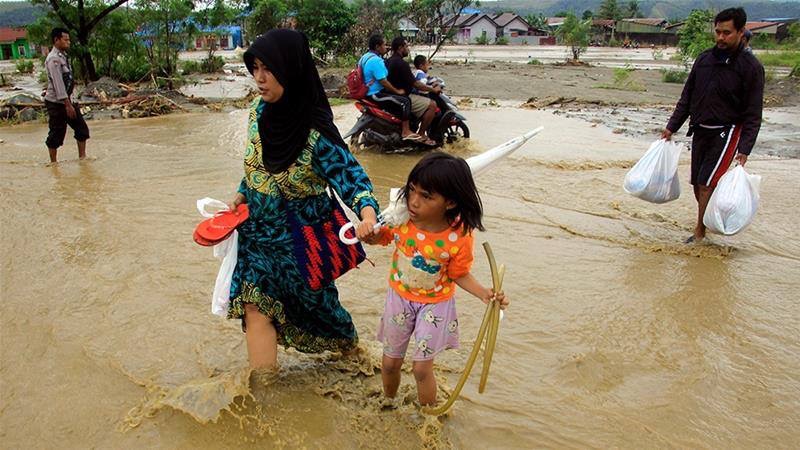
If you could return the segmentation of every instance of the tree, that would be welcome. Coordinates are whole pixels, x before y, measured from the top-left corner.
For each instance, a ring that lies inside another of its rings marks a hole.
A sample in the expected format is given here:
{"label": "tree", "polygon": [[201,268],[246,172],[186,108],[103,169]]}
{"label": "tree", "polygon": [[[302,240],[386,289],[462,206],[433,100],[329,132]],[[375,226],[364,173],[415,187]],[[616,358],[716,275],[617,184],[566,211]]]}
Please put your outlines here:
{"label": "tree", "polygon": [[582,20],[586,20],[593,19],[594,15],[592,11],[590,10],[585,10],[582,15]]}
{"label": "tree", "polygon": [[173,90],[174,84],[173,75],[177,72],[178,50],[198,31],[190,19],[194,4],[189,0],[137,0],[136,4],[141,15],[140,22],[145,24],[142,31],[154,81],[156,74],[165,80],[168,88]]}
{"label": "tree", "polygon": [[403,0],[357,0],[353,6],[357,17],[356,22],[348,31],[343,40],[339,49],[340,54],[355,55],[363,52],[366,47],[369,36],[377,32],[381,33],[390,40],[392,36],[399,35],[398,23],[400,19],[408,14],[408,4]]}
{"label": "tree", "polygon": [[324,59],[337,50],[340,46],[343,38],[352,25],[356,22],[354,14],[348,5],[342,0],[295,0],[292,6],[296,12],[297,28],[305,33],[308,37],[310,46],[317,52],[318,56]]}
{"label": "tree", "polygon": [[526,22],[531,26],[535,28],[541,29],[543,30],[547,28],[547,18],[541,13],[537,14],[539,15],[531,14],[525,16]]}
{"label": "tree", "polygon": [[194,17],[197,23],[205,27],[214,37],[208,46],[208,51],[207,58],[205,62],[207,71],[214,72],[214,53],[217,49],[216,37],[214,34],[215,29],[223,25],[230,24],[236,17],[237,11],[227,5],[224,0],[205,0],[205,8],[195,13]]}
{"label": "tree", "polygon": [[678,47],[681,54],[685,60],[696,58],[700,53],[714,45],[714,41],[711,30],[711,24],[715,14],[709,10],[693,10],[685,21],[684,26],[678,31],[679,37]]}
{"label": "tree", "polygon": [[570,12],[565,19],[564,23],[556,30],[556,36],[560,39],[561,43],[570,47],[573,61],[578,61],[580,54],[584,52],[587,48],[589,43],[590,37],[591,20],[580,21],[574,14]]}
{"label": "tree", "polygon": [[285,0],[258,0],[254,2],[252,11],[247,20],[249,35],[256,36],[263,34],[271,29],[276,28],[286,20],[288,16],[288,8]]}
{"label": "tree", "polygon": [[622,12],[618,5],[616,0],[603,0],[603,2],[598,10],[597,17],[601,19],[607,19],[618,20],[622,18]]}
{"label": "tree", "polygon": [[[103,19],[116,9],[129,1],[127,0],[116,0],[109,2],[98,0],[90,1],[88,5],[82,0],[30,0],[35,5],[47,5],[51,9],[50,14],[56,17],[65,28],[69,30],[72,37],[77,40],[78,45],[74,46],[79,60],[84,78],[93,81],[98,79],[96,68],[90,50],[90,36]],[[48,45],[52,45],[51,41]]]}
{"label": "tree", "polygon": [[630,0],[628,3],[626,13],[626,17],[631,18],[636,18],[643,17],[638,0]]}
{"label": "tree", "polygon": [[423,24],[428,24],[426,31],[434,38],[435,48],[428,56],[428,60],[432,59],[446,41],[453,38],[455,34],[455,24],[458,17],[464,9],[472,4],[479,5],[479,2],[470,0],[412,0],[409,13],[412,19],[420,26],[426,26]]}

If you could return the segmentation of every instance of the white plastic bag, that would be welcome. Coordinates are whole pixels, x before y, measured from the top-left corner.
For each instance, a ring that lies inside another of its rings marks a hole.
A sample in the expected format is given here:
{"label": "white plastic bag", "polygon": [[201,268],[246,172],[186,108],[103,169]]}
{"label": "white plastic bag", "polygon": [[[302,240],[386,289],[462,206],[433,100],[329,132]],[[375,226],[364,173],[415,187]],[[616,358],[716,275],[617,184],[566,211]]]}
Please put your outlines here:
{"label": "white plastic bag", "polygon": [[738,233],[751,223],[757,211],[759,200],[759,191],[761,176],[748,174],[742,166],[738,165],[722,176],[711,196],[703,218],[703,223],[710,231],[726,235],[732,235]]}
{"label": "white plastic bag", "polygon": [[[230,289],[233,273],[237,263],[238,257],[238,233],[235,229],[226,239],[213,246],[213,256],[222,260],[219,271],[217,275],[211,302],[211,313],[225,318],[228,312]],[[228,206],[224,202],[206,197],[197,201],[197,208],[202,216],[208,218],[213,217],[216,212],[229,210]],[[211,207],[215,211],[208,211]]]}
{"label": "white plastic bag", "polygon": [[677,174],[678,162],[683,145],[672,141],[661,139],[652,143],[647,151],[637,163],[626,174],[623,187],[626,192],[643,200],[654,203],[664,203],[677,199],[680,194],[680,184]]}

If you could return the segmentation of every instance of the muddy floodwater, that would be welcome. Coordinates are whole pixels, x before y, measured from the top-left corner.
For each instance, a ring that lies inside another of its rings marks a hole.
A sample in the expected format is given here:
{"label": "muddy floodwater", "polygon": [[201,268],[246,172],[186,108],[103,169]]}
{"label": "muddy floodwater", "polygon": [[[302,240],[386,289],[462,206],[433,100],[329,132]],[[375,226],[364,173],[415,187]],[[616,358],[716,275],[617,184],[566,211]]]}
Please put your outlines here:
{"label": "muddy floodwater", "polygon": [[[502,324],[486,393],[478,395],[475,373],[449,415],[439,419],[422,416],[413,404],[416,394],[411,373],[404,373],[399,409],[381,410],[380,345],[373,340],[385,295],[390,249],[369,247],[373,267],[366,263],[338,281],[341,301],[353,315],[365,352],[358,360],[280,351],[278,374],[249,374],[240,324],[210,315],[210,297],[218,267],[210,250],[192,243],[192,229],[201,220],[194,203],[203,196],[229,200],[241,179],[247,112],[186,114],[136,120],[91,122],[90,160],[79,162],[69,135],[58,166],[46,167],[45,124],[28,124],[0,129],[0,201],[3,205],[0,256],[0,440],[4,448],[371,448],[790,448],[800,440],[800,265],[798,132],[770,127],[798,122],[780,116],[761,131],[774,146],[756,149],[746,169],[763,176],[760,209],[751,227],[733,237],[712,236],[707,245],[686,246],[680,243],[691,233],[696,208],[688,186],[689,154],[681,156],[682,195],[677,201],[656,206],[624,194],[621,180],[655,135],[614,134],[612,127],[549,112],[502,107],[465,110],[474,140],[446,149],[465,158],[541,125],[546,130],[477,182],[484,202],[486,231],[475,242],[490,241],[498,261],[507,266],[504,288],[513,302]],[[447,352],[437,362],[441,400],[453,387],[471,349],[485,307],[465,294],[458,299],[463,349]],[[400,186],[419,155],[383,155],[363,150],[357,153],[384,203],[390,187]],[[356,120],[352,105],[335,108],[337,122],[344,130]],[[476,247],[475,275],[489,284],[488,263]]]}

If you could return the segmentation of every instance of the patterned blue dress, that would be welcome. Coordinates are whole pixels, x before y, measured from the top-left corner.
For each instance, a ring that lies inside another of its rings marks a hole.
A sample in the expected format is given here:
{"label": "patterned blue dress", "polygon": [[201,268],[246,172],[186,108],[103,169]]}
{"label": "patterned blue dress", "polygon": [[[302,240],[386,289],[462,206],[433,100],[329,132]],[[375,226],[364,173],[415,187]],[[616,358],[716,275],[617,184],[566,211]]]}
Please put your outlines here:
{"label": "patterned blue dress", "polygon": [[308,143],[295,162],[284,172],[273,174],[265,170],[262,160],[262,150],[257,122],[265,103],[257,97],[251,105],[249,118],[248,143],[244,160],[245,174],[238,191],[245,196],[250,212],[249,219],[239,226],[238,261],[232,280],[228,318],[243,318],[245,303],[253,303],[271,320],[277,331],[278,343],[308,353],[349,350],[357,344],[357,334],[350,315],[340,304],[336,287],[333,282],[319,290],[311,290],[301,275],[293,251],[292,237],[287,217],[291,214],[306,224],[330,215],[331,203],[325,190],[329,185],[357,214],[367,205],[379,210],[369,178],[349,150],[332,143],[313,128],[309,135]]}

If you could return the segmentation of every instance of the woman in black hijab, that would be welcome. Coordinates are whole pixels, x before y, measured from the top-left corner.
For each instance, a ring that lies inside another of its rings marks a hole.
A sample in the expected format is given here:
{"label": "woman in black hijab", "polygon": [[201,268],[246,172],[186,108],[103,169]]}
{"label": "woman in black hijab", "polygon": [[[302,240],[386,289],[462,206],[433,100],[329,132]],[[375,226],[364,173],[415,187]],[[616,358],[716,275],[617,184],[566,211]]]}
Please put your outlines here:
{"label": "woman in black hijab", "polygon": [[350,152],[333,122],[333,116],[312,57],[306,36],[294,30],[276,29],[258,37],[244,54],[244,61],[262,94],[251,103],[244,165],[245,173],[231,208],[247,202],[251,216],[239,226],[238,259],[231,286],[228,318],[241,318],[246,334],[250,364],[253,368],[271,367],[276,364],[277,343],[303,352],[352,351],[357,343],[357,334],[349,314],[339,303],[337,290],[333,282],[313,290],[308,281],[308,261],[298,254],[298,244],[315,247],[297,232],[331,217],[332,203],[325,189],[330,188],[363,219],[357,230],[358,237],[364,238],[372,234],[378,208],[369,178]]}

